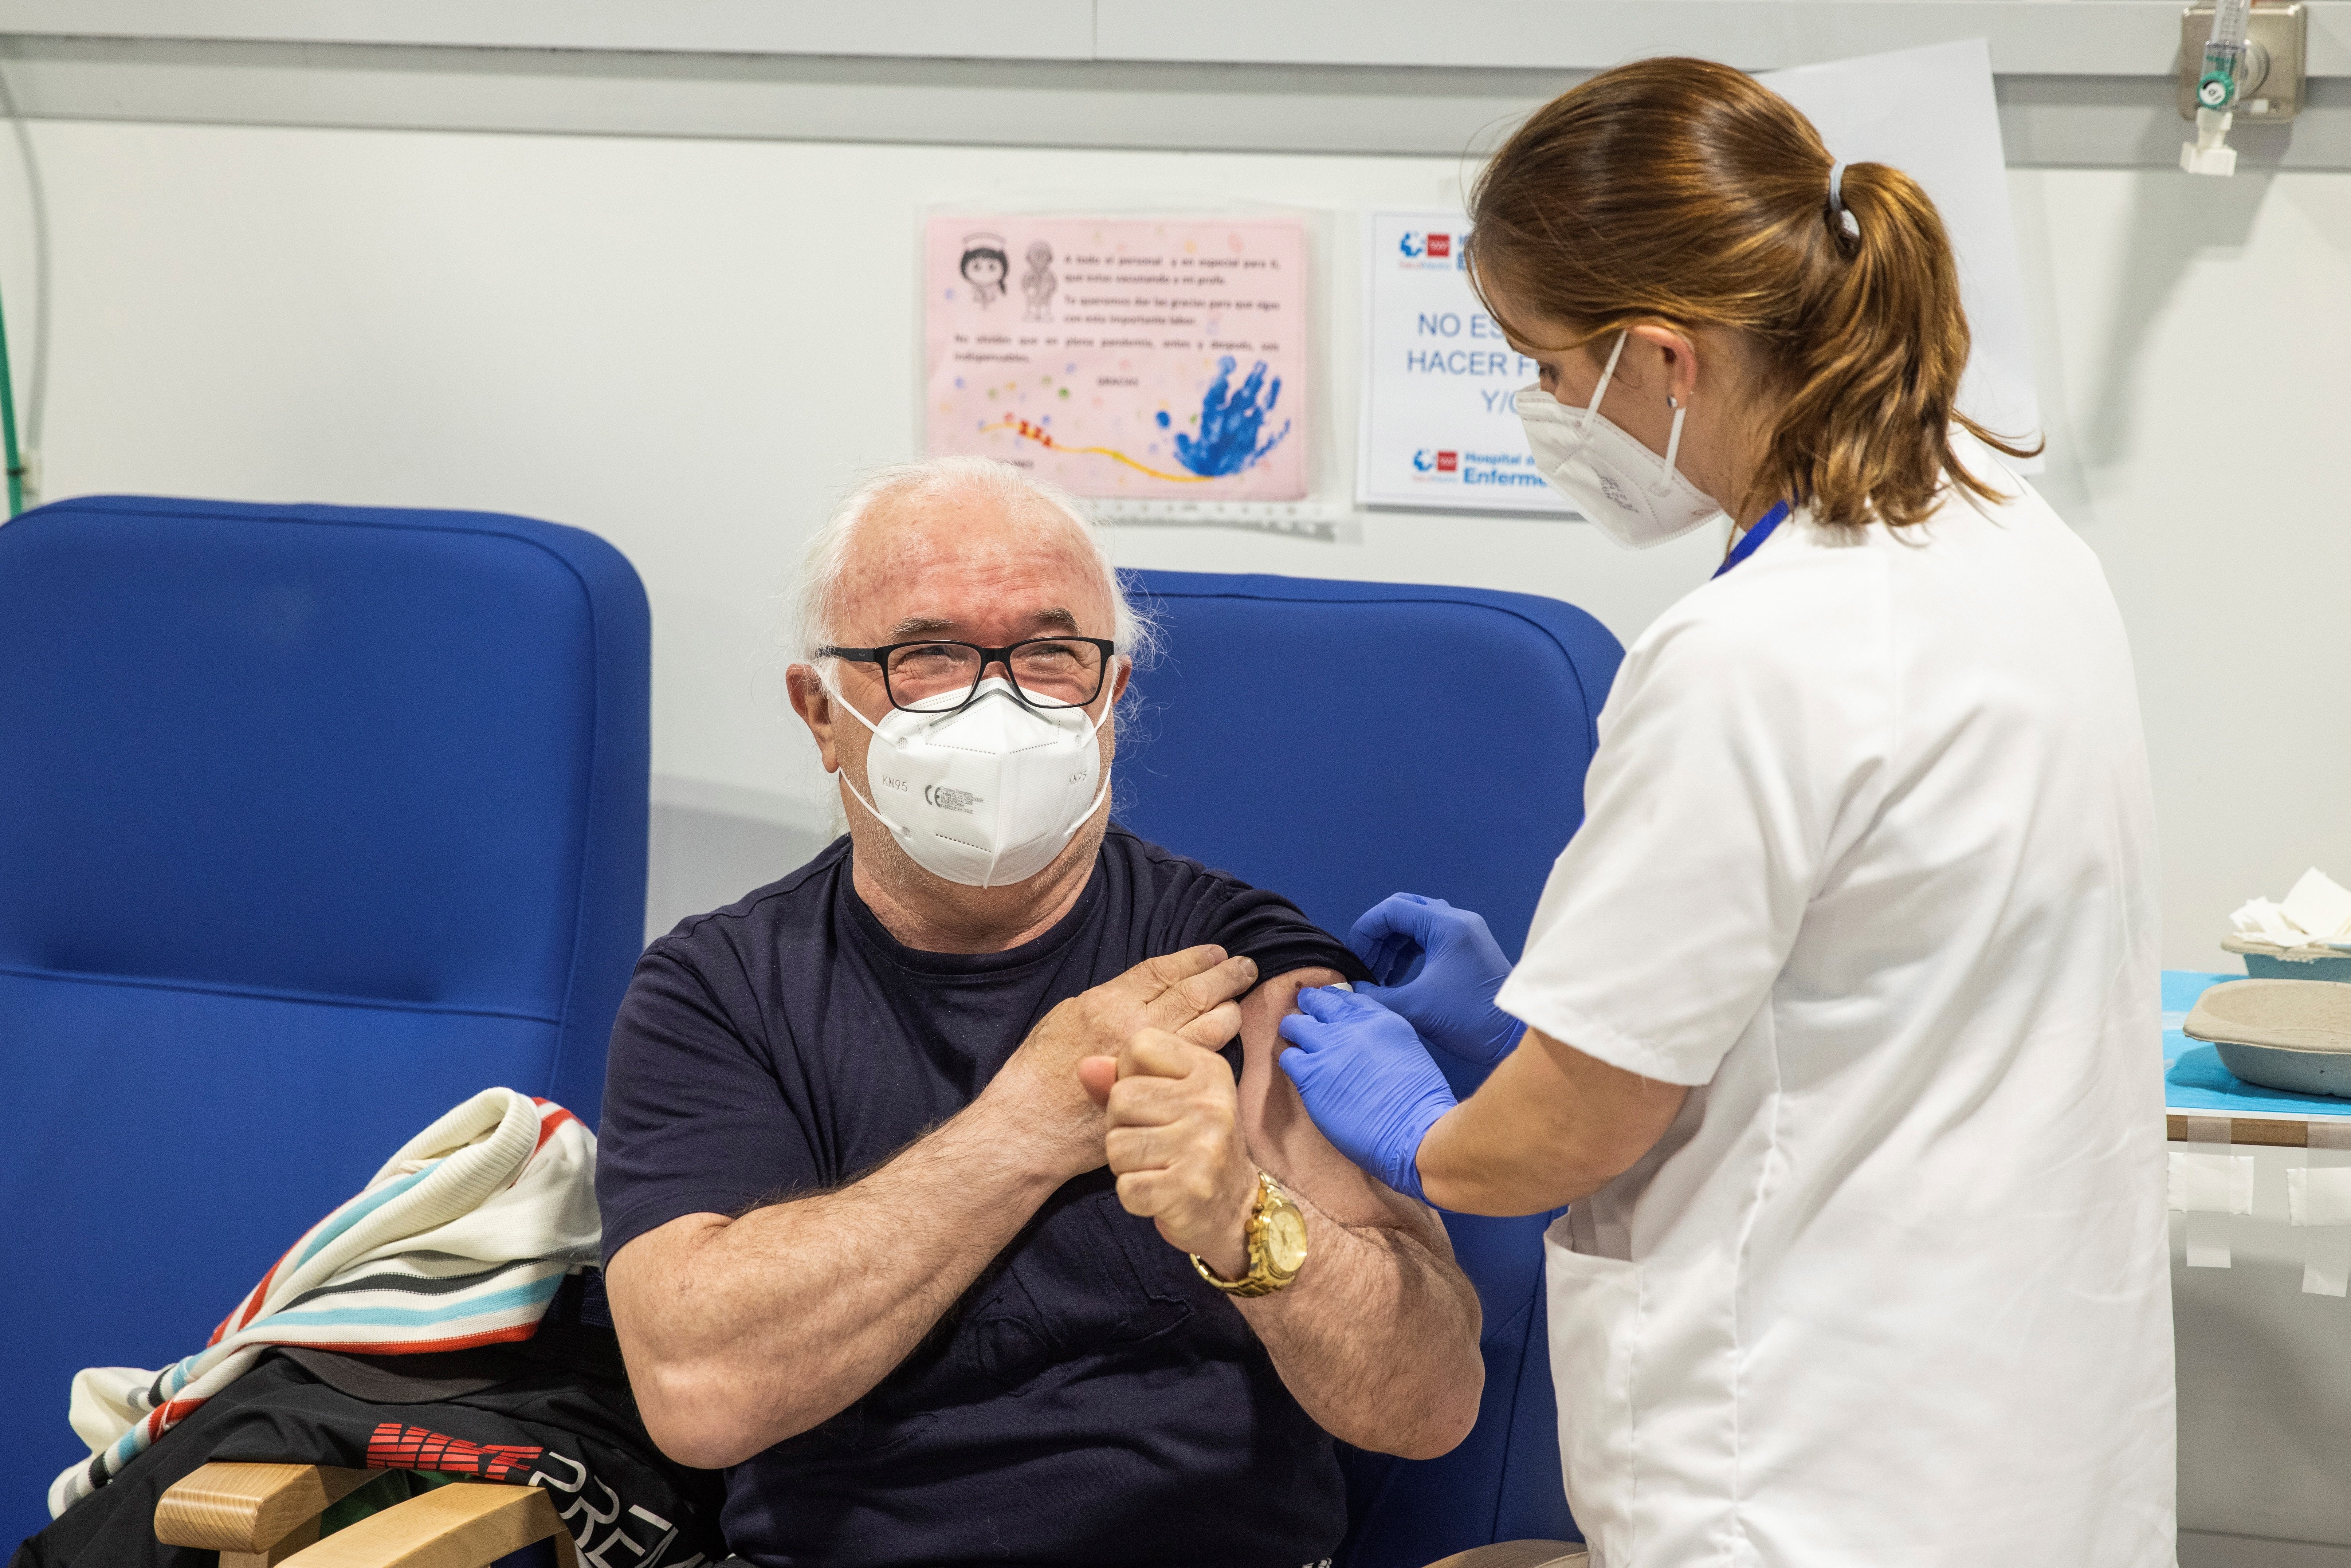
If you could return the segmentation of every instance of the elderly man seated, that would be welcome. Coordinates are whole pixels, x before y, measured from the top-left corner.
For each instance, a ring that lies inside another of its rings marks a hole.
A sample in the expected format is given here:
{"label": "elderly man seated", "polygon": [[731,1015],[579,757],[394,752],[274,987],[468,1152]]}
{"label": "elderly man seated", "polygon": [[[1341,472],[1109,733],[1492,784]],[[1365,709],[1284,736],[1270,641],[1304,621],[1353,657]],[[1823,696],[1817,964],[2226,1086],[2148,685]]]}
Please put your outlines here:
{"label": "elderly man seated", "polygon": [[613,1035],[599,1176],[611,1309],[649,1432],[677,1460],[730,1469],[724,1526],[733,1551],[762,1565],[1165,1563],[1295,1568],[1328,1558],[1344,1528],[1333,1439],[1413,1458],[1446,1452],[1470,1429],[1481,1391],[1478,1304],[1432,1212],[1372,1181],[1323,1140],[1275,1061],[1296,990],[1363,974],[1346,950],[1282,899],[1141,840],[1109,821],[1107,780],[1136,623],[1102,547],[1066,499],[1001,464],[947,458],[886,473],[859,491],[812,544],[801,589],[806,661],[789,668],[790,698],[840,784],[851,831],[806,866],[658,940],[643,958]]}

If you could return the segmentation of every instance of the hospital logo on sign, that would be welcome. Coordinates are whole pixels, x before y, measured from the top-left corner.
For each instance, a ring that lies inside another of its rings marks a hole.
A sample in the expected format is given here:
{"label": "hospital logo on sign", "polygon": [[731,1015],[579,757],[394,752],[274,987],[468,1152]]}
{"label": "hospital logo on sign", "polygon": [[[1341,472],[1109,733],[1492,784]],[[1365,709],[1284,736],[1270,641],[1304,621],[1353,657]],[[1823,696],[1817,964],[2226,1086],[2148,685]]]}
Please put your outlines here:
{"label": "hospital logo on sign", "polygon": [[1407,231],[1399,237],[1397,267],[1403,270],[1429,270],[1450,271],[1466,265],[1466,255],[1458,241],[1466,241],[1467,235],[1444,232]]}
{"label": "hospital logo on sign", "polygon": [[1509,452],[1488,452],[1422,448],[1414,451],[1411,461],[1415,483],[1446,482],[1468,486],[1541,489],[1546,485],[1531,455]]}

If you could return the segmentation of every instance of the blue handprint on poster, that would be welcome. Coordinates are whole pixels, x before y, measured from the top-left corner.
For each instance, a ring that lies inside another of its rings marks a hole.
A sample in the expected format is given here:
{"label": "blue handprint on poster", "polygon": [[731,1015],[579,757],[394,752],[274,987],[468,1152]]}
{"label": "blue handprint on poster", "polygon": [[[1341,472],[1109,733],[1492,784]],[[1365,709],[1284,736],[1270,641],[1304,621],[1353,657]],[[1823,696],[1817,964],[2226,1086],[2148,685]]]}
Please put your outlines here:
{"label": "blue handprint on poster", "polygon": [[[1290,422],[1285,418],[1280,428],[1260,441],[1259,436],[1279,401],[1282,382],[1278,375],[1269,379],[1266,361],[1256,361],[1238,390],[1229,385],[1238,361],[1228,355],[1220,359],[1216,375],[1204,396],[1198,419],[1199,435],[1179,433],[1173,437],[1176,458],[1188,472],[1208,478],[1237,474],[1263,459],[1290,433]],[[1164,430],[1172,424],[1171,415],[1162,410],[1155,420]]]}

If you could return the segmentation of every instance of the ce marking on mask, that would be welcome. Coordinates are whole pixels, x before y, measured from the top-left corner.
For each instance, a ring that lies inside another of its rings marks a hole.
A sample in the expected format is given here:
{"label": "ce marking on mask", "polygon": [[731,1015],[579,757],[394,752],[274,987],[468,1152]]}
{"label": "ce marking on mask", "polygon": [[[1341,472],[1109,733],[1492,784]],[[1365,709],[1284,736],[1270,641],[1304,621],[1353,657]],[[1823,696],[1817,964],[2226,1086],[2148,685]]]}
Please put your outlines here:
{"label": "ce marking on mask", "polygon": [[923,797],[926,803],[938,810],[971,814],[976,805],[984,803],[979,796],[972,792],[946,786],[935,784],[924,787]]}

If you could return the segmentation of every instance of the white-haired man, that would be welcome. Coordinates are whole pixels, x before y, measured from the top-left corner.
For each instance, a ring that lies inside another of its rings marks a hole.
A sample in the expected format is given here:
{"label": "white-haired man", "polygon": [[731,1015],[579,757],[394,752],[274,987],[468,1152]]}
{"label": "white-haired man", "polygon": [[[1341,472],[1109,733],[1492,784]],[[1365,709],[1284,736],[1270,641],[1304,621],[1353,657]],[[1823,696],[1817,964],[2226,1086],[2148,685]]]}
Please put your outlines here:
{"label": "white-haired man", "polygon": [[1298,1568],[1329,1557],[1344,1526],[1333,1440],[1417,1458],[1449,1450],[1473,1424],[1482,1383],[1477,1301],[1431,1212],[1372,1181],[1322,1140],[1274,1060],[1295,991],[1363,973],[1343,947],[1284,901],[1141,841],[1108,821],[1106,782],[1135,626],[1104,551],[1067,499],[1002,465],[948,458],[885,473],[856,494],[811,547],[801,589],[806,644],[788,676],[792,702],[839,781],[851,831],[804,868],[657,941],[643,959],[613,1037],[599,1178],[611,1307],[649,1432],[680,1461],[730,1468],[725,1523],[732,1550],[759,1565],[1165,1563]]}

